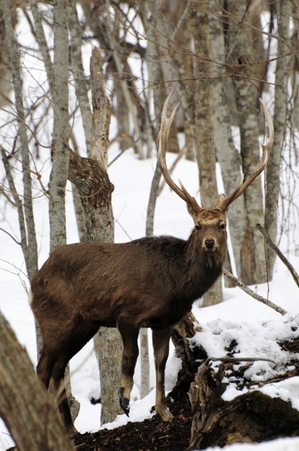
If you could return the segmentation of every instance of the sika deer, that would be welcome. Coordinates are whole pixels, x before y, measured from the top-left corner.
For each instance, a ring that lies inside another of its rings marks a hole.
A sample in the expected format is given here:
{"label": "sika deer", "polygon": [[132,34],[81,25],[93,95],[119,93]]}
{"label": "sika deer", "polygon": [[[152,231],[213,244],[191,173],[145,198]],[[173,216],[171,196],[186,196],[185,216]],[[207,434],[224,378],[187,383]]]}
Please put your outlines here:
{"label": "sika deer", "polygon": [[[47,388],[52,377],[56,391],[63,380],[67,363],[94,335],[101,326],[118,328],[123,340],[122,372],[119,392],[121,408],[128,414],[135,365],[138,354],[138,334],[141,327],[152,327],[156,374],[156,411],[165,422],[172,418],[166,407],[164,391],[164,371],[169,349],[169,340],[172,328],[191,308],[194,301],[202,296],[220,276],[227,249],[226,214],[228,207],[264,169],[273,141],[274,134],[272,121],[266,107],[262,104],[269,126],[269,138],[267,144],[262,146],[263,154],[257,169],[229,197],[219,196],[215,208],[202,208],[183,186],[179,187],[172,180],[166,166],[165,157],[169,132],[176,110],[167,118],[168,97],[163,108],[159,144],[159,160],[164,178],[168,184],[186,203],[195,225],[188,239],[184,240],[169,236],[142,238],[125,244],[111,244],[92,242],[66,245],[57,248],[33,278],[31,286],[33,312],[40,326],[43,342],[42,354],[37,367],[37,372]],[[65,394],[59,407],[63,420],[70,435],[75,432]]]}

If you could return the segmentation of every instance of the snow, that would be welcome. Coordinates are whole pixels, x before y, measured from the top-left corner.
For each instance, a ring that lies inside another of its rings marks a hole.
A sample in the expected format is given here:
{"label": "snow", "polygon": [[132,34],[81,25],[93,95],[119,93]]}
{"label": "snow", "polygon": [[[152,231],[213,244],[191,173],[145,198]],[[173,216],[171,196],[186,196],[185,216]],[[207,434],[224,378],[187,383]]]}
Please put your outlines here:
{"label": "snow", "polygon": [[[298,335],[299,317],[298,287],[283,264],[277,261],[273,283],[250,287],[259,294],[269,298],[273,302],[285,309],[288,313],[283,316],[252,298],[238,288],[224,288],[224,302],[215,306],[204,308],[197,301],[193,312],[203,330],[195,336],[194,341],[203,345],[210,357],[218,358],[227,355],[226,347],[230,345],[232,338],[236,340],[235,350],[239,357],[268,359],[272,361],[256,361],[247,370],[246,375],[257,383],[255,389],[274,397],[278,396],[291,402],[294,408],[299,409],[299,377],[294,377],[287,380],[262,386],[261,382],[268,378],[282,373],[286,367],[291,370],[292,366],[287,353],[278,346],[276,342]],[[116,223],[115,238],[118,243],[144,236],[147,204],[150,186],[155,166],[155,159],[140,161],[132,151],[128,151],[109,167],[110,178],[115,187],[113,198],[113,206]],[[26,349],[34,365],[36,364],[36,353],[34,319],[27,300],[28,281],[24,273],[23,258],[19,247],[7,234],[0,232],[1,259],[0,264],[0,282],[1,286],[0,309],[11,325],[19,340]],[[91,341],[71,362],[72,383],[73,393],[81,404],[81,409],[75,425],[80,432],[95,431],[100,428],[100,404],[90,404],[89,399],[99,397],[100,392],[97,362]],[[155,220],[155,234],[169,234],[186,239],[192,227],[192,221],[187,212],[183,201],[166,187],[158,199]],[[117,427],[131,421],[140,421],[151,416],[150,410],[154,403],[155,395],[152,350],[150,350],[151,362],[150,382],[152,389],[147,397],[140,399],[139,390],[140,373],[139,362],[137,362],[134,387],[132,393],[130,419],[121,414],[113,423],[102,426],[108,428]],[[47,258],[49,242],[47,203],[40,198],[35,201],[35,209],[41,263]],[[236,450],[247,451],[257,448],[261,451],[291,451],[299,448],[299,438],[287,438],[259,444],[234,444],[220,449],[232,451]],[[181,179],[192,195],[197,195],[198,177],[196,165],[188,161],[181,161],[173,175],[175,180]],[[0,226],[17,236],[18,232],[17,218],[9,204],[2,208],[1,222]],[[172,348],[166,370],[166,390],[171,390],[181,362],[175,357]],[[72,200],[69,194],[67,202],[68,226],[68,242],[77,241],[77,235],[72,207]],[[4,424],[0,424],[0,451],[7,449],[13,442],[6,429]],[[246,392],[247,388],[239,391],[237,383],[230,383],[223,396],[226,401]],[[299,258],[295,256],[295,244],[291,247],[289,242],[289,252],[288,257],[299,272]],[[111,160],[116,155],[117,149],[113,150]],[[208,449],[221,450],[217,447]],[[217,366],[219,361],[212,364]]]}

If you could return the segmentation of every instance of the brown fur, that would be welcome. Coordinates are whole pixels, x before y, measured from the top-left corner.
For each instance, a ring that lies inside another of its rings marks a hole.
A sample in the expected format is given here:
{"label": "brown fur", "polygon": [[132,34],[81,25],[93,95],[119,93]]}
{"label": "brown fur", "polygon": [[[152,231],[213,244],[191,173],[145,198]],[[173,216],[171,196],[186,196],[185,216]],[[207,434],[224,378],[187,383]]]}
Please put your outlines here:
{"label": "brown fur", "polygon": [[[145,238],[122,244],[108,244],[89,242],[62,246],[56,249],[33,278],[31,284],[33,312],[40,326],[43,342],[42,354],[36,371],[48,388],[51,377],[57,390],[60,386],[67,363],[93,336],[100,326],[118,327],[124,343],[120,397],[121,405],[127,413],[135,365],[138,354],[137,340],[140,327],[149,327],[153,329],[153,338],[157,377],[157,388],[156,409],[164,421],[171,419],[165,405],[164,394],[164,370],[168,354],[168,343],[172,328],[191,307],[193,302],[204,294],[219,276],[226,253],[226,231],[219,226],[225,222],[225,215],[217,209],[210,211],[206,225],[205,220],[206,210],[201,210],[196,225],[187,241],[168,236]],[[63,419],[70,434],[75,433],[66,400],[61,402],[60,409]],[[214,240],[214,244],[210,250],[205,245],[205,240]]]}

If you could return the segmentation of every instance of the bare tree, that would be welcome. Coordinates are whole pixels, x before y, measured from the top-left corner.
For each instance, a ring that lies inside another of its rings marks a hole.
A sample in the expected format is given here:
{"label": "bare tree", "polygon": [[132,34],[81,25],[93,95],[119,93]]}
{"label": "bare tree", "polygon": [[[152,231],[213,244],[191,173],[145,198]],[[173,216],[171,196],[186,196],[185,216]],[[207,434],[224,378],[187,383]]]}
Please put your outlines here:
{"label": "bare tree", "polygon": [[[37,245],[33,209],[32,182],[32,177],[30,165],[30,154],[23,100],[22,87],[22,82],[20,68],[20,57],[18,44],[14,34],[13,17],[10,10],[10,6],[7,2],[3,1],[2,9],[4,17],[6,17],[5,26],[7,35],[4,40],[7,45],[8,56],[11,63],[11,67],[15,99],[15,107],[13,113],[15,116],[17,124],[17,137],[16,135],[17,146],[12,152],[6,149],[2,148],[2,156],[8,179],[10,191],[18,211],[21,241],[20,242],[22,248],[29,280],[37,270]],[[24,202],[22,202],[14,183],[9,160],[11,153],[15,154],[20,152],[20,158],[22,167],[24,195]]]}

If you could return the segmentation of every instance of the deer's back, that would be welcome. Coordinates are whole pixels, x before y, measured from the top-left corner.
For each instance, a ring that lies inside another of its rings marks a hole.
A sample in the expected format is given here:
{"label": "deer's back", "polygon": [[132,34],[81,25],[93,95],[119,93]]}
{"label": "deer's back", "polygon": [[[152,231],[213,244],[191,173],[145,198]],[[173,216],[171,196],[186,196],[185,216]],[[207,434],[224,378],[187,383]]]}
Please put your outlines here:
{"label": "deer's back", "polygon": [[114,326],[120,319],[133,317],[140,325],[150,326],[154,323],[158,327],[165,327],[170,323],[176,322],[184,312],[190,308],[193,299],[180,307],[169,306],[176,303],[176,297],[181,297],[179,284],[183,278],[182,273],[184,265],[184,253],[185,241],[172,237],[138,239],[129,243],[114,244],[108,243],[81,243],[62,246],[56,249],[42,267],[33,278],[31,286],[33,297],[32,308],[37,318],[54,314],[57,309],[64,310],[66,316],[73,315],[82,315],[86,321],[97,321],[99,325]]}

